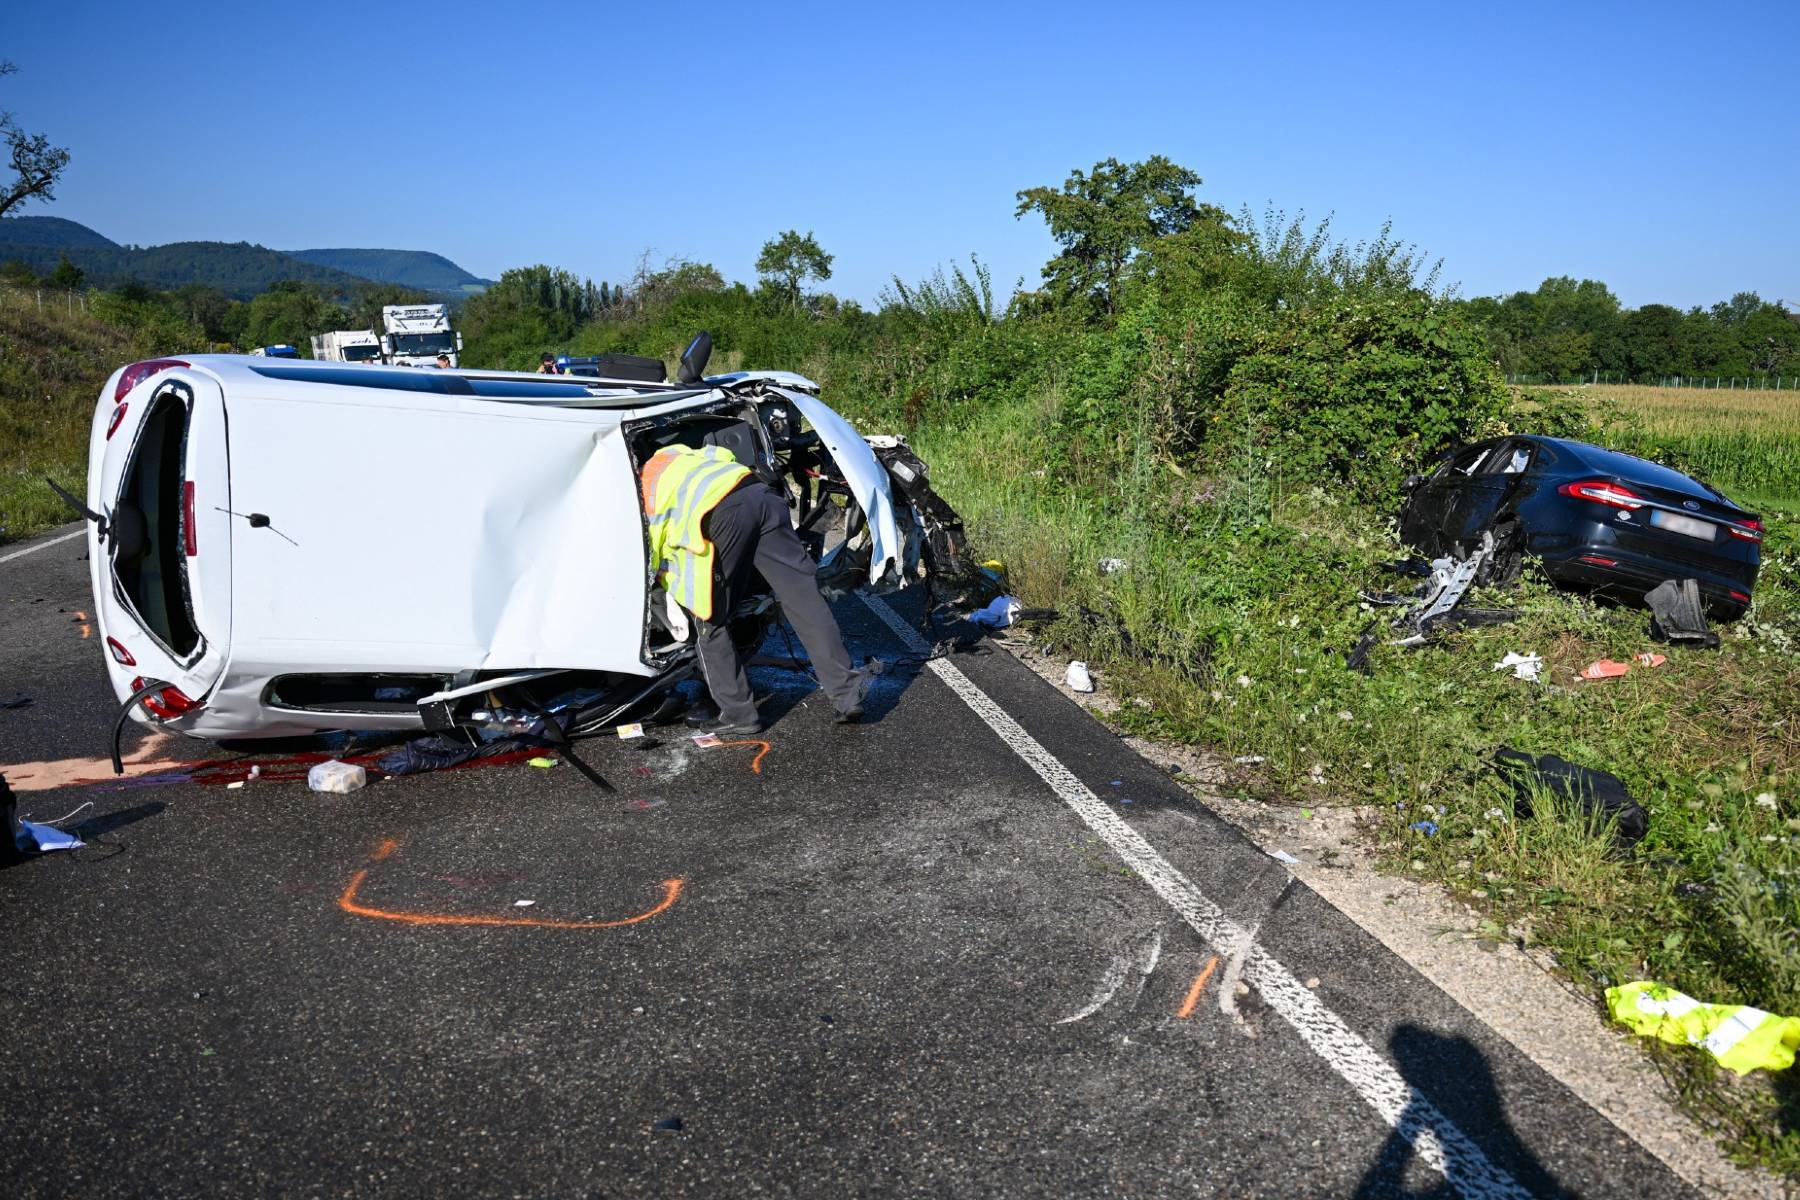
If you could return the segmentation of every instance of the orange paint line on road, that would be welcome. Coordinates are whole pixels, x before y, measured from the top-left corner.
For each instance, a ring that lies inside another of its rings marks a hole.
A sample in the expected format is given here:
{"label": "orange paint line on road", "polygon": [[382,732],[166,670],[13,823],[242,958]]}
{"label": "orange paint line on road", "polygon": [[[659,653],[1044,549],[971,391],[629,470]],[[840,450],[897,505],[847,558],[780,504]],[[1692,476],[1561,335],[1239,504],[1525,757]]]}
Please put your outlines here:
{"label": "orange paint line on road", "polygon": [[760,746],[761,750],[754,756],[751,766],[753,773],[760,774],[762,761],[771,749],[771,745],[768,741],[752,739],[748,740],[722,741],[718,744],[723,747],[736,746]]}
{"label": "orange paint line on road", "polygon": [[1192,1014],[1207,983],[1218,964],[1220,958],[1215,954],[1206,963],[1193,982],[1182,1004],[1176,1014],[1178,1019],[1188,1019]]}
{"label": "orange paint line on road", "polygon": [[[369,872],[367,867],[355,872],[337,903],[342,910],[356,915],[418,926],[467,926],[590,929],[618,928],[647,920],[670,908],[680,896],[685,880],[680,877],[662,881],[663,897],[654,907],[632,916],[609,921],[570,921],[538,917],[430,913],[387,909],[365,904],[358,900],[358,893]],[[381,840],[369,857],[371,862],[381,862],[392,856],[400,846],[400,839],[389,837]]]}

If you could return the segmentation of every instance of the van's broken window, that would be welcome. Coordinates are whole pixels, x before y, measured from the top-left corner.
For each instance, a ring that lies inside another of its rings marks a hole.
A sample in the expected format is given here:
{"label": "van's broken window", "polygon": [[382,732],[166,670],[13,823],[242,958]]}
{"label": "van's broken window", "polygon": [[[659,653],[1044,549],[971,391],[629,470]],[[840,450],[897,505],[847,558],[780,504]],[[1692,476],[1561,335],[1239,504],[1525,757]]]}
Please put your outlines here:
{"label": "van's broken window", "polygon": [[124,477],[116,507],[135,507],[142,515],[145,534],[142,547],[116,545],[113,571],[125,596],[140,622],[179,659],[186,659],[200,642],[187,605],[185,573],[186,563],[183,527],[183,452],[189,414],[183,396],[175,387],[166,387],[153,399]]}

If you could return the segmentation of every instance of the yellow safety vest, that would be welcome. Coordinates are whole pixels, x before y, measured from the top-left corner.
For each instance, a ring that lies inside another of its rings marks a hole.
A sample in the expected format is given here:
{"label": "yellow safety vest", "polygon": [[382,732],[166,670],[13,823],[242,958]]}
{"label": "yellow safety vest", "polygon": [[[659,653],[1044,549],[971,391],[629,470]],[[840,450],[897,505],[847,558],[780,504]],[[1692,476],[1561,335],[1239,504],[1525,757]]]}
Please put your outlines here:
{"label": "yellow safety vest", "polygon": [[659,450],[646,464],[641,474],[641,487],[650,536],[651,561],[666,592],[685,609],[704,620],[712,617],[713,547],[702,531],[703,519],[751,472],[737,461],[728,450],[716,446],[697,449],[676,445]]}
{"label": "yellow safety vest", "polygon": [[1800,1018],[1778,1016],[1747,1005],[1705,1004],[1665,985],[1648,981],[1633,981],[1607,990],[1606,997],[1612,1017],[1643,1035],[1657,1037],[1666,1042],[1699,1046],[1711,1052],[1720,1064],[1741,1075],[1756,1069],[1781,1070],[1790,1067],[1800,1046]]}

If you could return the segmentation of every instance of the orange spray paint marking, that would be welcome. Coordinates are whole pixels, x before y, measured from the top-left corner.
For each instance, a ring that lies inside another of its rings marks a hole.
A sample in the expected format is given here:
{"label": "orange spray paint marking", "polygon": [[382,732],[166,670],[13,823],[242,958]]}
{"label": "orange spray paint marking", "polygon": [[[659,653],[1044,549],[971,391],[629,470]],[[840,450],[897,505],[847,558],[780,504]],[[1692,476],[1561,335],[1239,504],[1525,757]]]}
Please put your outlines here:
{"label": "orange spray paint marking", "polygon": [[1205,986],[1218,964],[1220,958],[1215,954],[1209,959],[1193,982],[1182,1004],[1176,1014],[1178,1019],[1188,1019],[1194,1011]]}
{"label": "orange spray paint marking", "polygon": [[724,747],[735,746],[757,746],[762,747],[752,760],[751,768],[754,773],[760,774],[762,761],[771,749],[771,745],[768,741],[752,739],[720,742],[719,745]]}
{"label": "orange spray paint marking", "polygon": [[[355,872],[336,904],[345,912],[374,919],[387,920],[415,926],[457,926],[524,927],[569,929],[602,929],[623,927],[647,920],[670,908],[680,896],[685,879],[675,878],[661,882],[663,896],[656,905],[636,915],[609,921],[567,921],[548,918],[429,913],[387,909],[364,904],[357,899],[358,892],[368,873],[368,867]],[[386,838],[379,843],[370,857],[372,862],[380,862],[390,857],[400,846],[399,839]]]}

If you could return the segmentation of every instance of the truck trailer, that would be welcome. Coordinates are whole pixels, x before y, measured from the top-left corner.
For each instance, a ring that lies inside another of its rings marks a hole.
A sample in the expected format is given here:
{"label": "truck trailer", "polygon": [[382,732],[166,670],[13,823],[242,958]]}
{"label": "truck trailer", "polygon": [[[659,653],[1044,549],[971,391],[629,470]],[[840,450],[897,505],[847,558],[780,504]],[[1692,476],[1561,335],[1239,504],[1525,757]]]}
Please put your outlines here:
{"label": "truck trailer", "polygon": [[371,330],[339,330],[316,335],[312,339],[312,356],[315,360],[364,363],[379,362],[383,359],[380,338]]}

